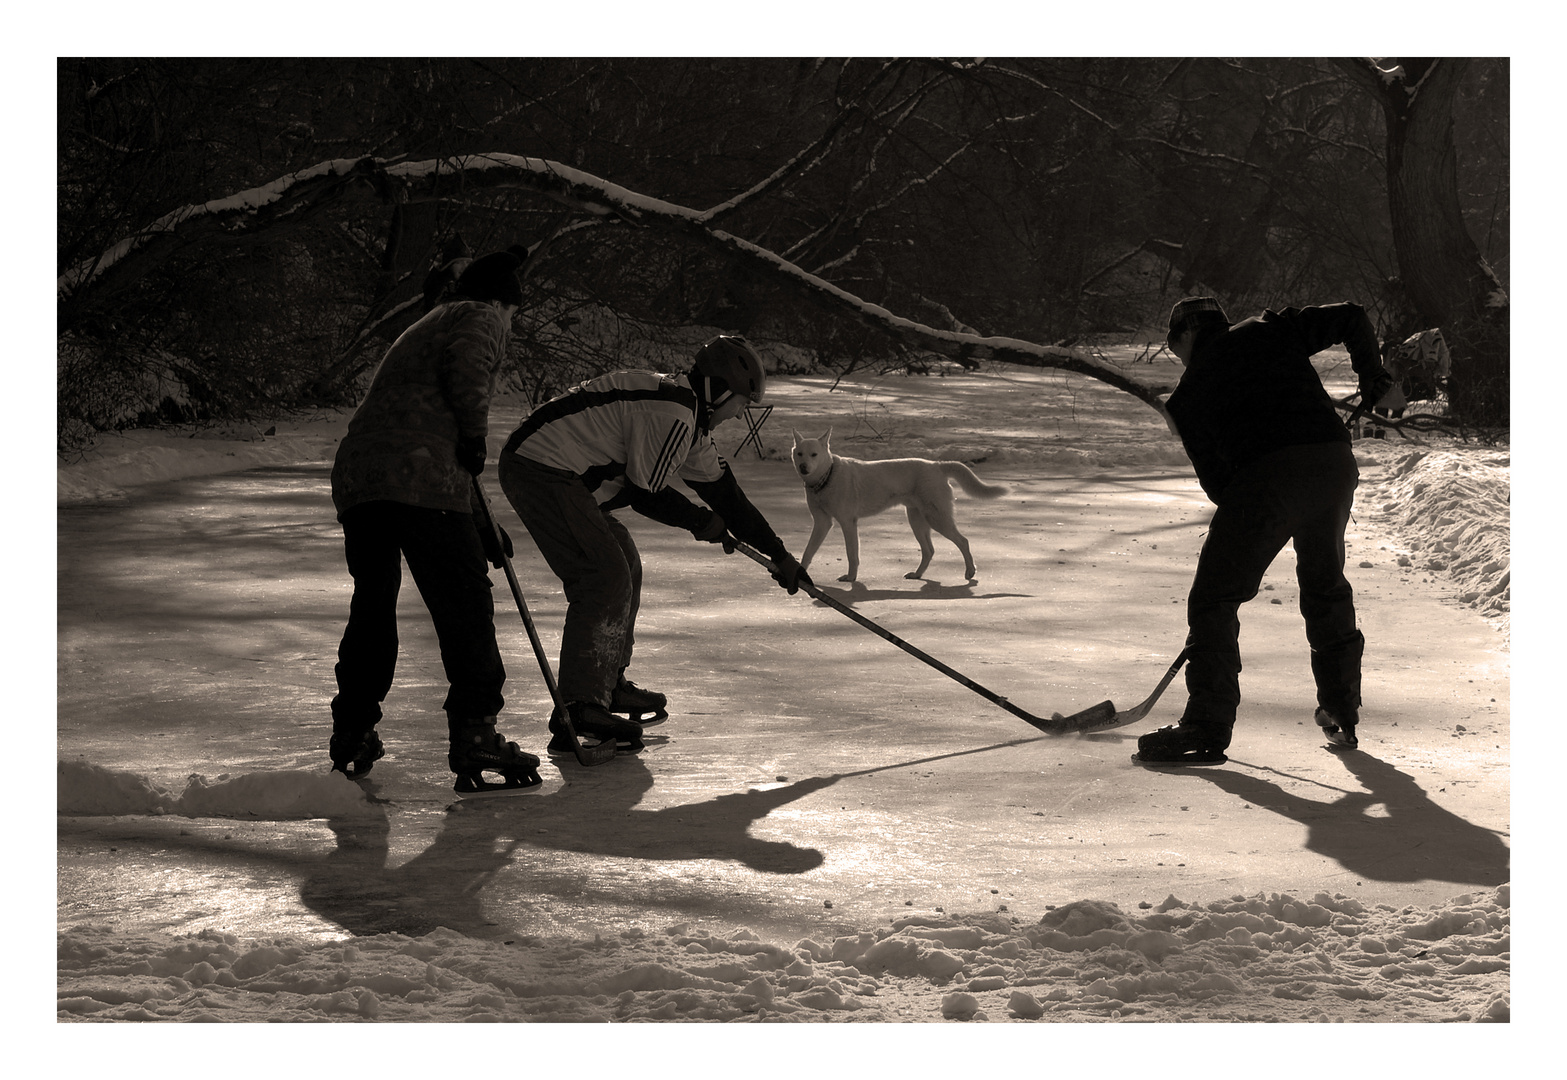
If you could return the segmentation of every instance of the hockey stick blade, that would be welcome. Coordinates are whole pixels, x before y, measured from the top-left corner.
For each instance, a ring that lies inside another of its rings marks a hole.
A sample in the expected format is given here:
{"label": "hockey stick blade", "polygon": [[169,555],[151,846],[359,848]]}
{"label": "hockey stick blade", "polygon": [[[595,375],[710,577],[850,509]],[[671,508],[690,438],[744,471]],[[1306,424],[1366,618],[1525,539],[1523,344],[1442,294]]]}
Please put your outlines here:
{"label": "hockey stick blade", "polygon": [[1147,716],[1189,657],[1187,650],[1183,649],[1161,679],[1149,697],[1138,705],[1126,711],[1118,711],[1109,700],[1055,722],[1066,731],[1086,731],[1107,730],[1139,722]]}
{"label": "hockey stick blade", "polygon": [[557,718],[568,737],[573,749],[573,753],[578,763],[584,767],[591,767],[605,764],[613,760],[617,752],[616,742],[612,739],[606,739],[592,746],[585,746],[581,741],[568,715],[562,710]]}
{"label": "hockey stick blade", "polygon": [[1116,726],[1118,718],[1112,701],[1107,700],[1068,716],[1060,717],[1052,716],[1049,730],[1053,733],[1067,733],[1091,731]]}

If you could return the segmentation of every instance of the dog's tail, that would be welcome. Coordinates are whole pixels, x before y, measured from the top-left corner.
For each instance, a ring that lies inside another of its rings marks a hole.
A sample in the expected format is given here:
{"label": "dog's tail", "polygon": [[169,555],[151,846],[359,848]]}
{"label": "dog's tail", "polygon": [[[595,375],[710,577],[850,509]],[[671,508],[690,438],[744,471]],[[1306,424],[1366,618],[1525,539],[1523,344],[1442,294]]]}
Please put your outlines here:
{"label": "dog's tail", "polygon": [[981,480],[967,464],[955,461],[943,461],[937,463],[943,474],[951,480],[956,481],[963,491],[972,496],[985,499],[997,498],[1007,493],[1008,487],[988,483]]}

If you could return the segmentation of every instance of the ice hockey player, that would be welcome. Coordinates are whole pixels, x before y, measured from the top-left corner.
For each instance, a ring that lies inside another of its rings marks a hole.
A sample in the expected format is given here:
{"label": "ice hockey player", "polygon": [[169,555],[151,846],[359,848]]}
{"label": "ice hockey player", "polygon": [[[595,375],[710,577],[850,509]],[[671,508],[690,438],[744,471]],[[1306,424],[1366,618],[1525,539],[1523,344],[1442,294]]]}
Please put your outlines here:
{"label": "ice hockey player", "polygon": [[1240,701],[1239,606],[1256,596],[1266,569],[1291,538],[1317,698],[1315,721],[1334,747],[1356,748],[1364,636],[1357,627],[1352,589],[1345,575],[1345,531],[1359,477],[1347,431],[1309,358],[1332,344],[1346,344],[1365,403],[1378,401],[1393,382],[1381,363],[1375,331],[1363,308],[1351,302],[1267,312],[1232,325],[1216,298],[1192,297],[1179,301],[1171,312],[1167,343],[1186,369],[1166,407],[1205,492],[1216,506],[1188,598],[1188,699],[1180,723],[1140,736],[1136,757],[1140,762],[1223,763]]}
{"label": "ice hockey player", "polygon": [[[698,540],[732,545],[735,537],[758,549],[775,563],[775,579],[792,594],[811,580],[744,493],[712,440],[711,430],[763,398],[766,377],[758,354],[741,336],[722,335],[702,346],[684,377],[625,370],[590,379],[536,408],[508,438],[497,462],[502,489],[562,585],[568,604],[560,651],[558,687],[575,733],[598,742],[613,739],[621,753],[641,751],[643,727],[667,718],[666,695],[646,690],[626,679],[640,602],[642,566],[632,535],[614,513],[625,506],[658,522],[690,531]],[[550,754],[570,754],[570,737],[556,715],[551,720]],[[708,505],[699,506],[668,485],[677,476]]]}
{"label": "ice hockey player", "polygon": [[[433,620],[450,689],[443,706],[448,718],[449,762],[460,793],[536,786],[539,760],[496,731],[505,674],[496,639],[493,598],[485,560],[500,564],[494,533],[480,534],[473,515],[474,477],[484,469],[489,406],[498,369],[506,353],[512,318],[522,302],[518,254],[497,251],[467,265],[449,295],[392,343],[338,449],[332,474],[332,491],[354,588],[335,672],[338,691],[331,704],[333,723],[329,752],[333,768],[357,779],[366,775],[385,750],[376,729],[393,679],[398,649],[396,608],[404,559]],[[500,774],[500,781],[485,780],[484,772]]]}

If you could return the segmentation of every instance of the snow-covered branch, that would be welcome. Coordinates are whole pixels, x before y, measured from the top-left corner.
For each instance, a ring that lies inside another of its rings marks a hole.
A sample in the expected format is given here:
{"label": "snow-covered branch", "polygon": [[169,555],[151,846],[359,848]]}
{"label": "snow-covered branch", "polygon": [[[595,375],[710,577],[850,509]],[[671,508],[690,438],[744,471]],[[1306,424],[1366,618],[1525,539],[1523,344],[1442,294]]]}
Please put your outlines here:
{"label": "snow-covered branch", "polygon": [[306,203],[301,194],[316,192],[325,183],[341,183],[353,176],[368,174],[370,159],[337,159],[323,162],[299,172],[285,175],[265,185],[236,193],[225,198],[182,207],[168,213],[98,255],[71,268],[57,278],[57,291],[62,298],[91,284],[130,256],[174,237],[177,232],[188,234],[203,228],[242,230],[244,220],[258,220],[266,211],[273,220]]}
{"label": "snow-covered branch", "polygon": [[170,213],[88,264],[60,277],[62,298],[92,286],[103,274],[198,226],[230,232],[248,232],[320,202],[324,192],[371,191],[381,198],[416,200],[432,192],[435,180],[459,176],[466,188],[527,189],[606,223],[616,221],[682,236],[786,283],[800,295],[836,313],[858,319],[903,344],[963,360],[995,360],[1037,367],[1063,368],[1099,380],[1135,396],[1162,413],[1158,390],[1143,386],[1077,350],[1043,346],[1023,340],[936,329],[867,302],[769,250],[709,225],[707,213],[638,193],[550,159],[493,153],[461,157],[387,163],[372,159],[328,161],[263,186]]}

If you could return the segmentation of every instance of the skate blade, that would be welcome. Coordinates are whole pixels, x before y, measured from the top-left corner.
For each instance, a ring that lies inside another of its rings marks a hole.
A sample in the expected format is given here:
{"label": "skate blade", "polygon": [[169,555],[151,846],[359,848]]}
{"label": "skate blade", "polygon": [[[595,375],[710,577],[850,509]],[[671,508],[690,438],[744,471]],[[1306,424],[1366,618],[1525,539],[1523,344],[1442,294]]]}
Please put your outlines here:
{"label": "skate blade", "polygon": [[618,744],[614,740],[591,744],[580,744],[578,749],[547,747],[546,752],[552,760],[575,760],[586,767],[607,763],[620,755],[633,755],[641,752],[644,747],[642,743],[634,744]]}
{"label": "skate blade", "polygon": [[536,771],[519,777],[508,777],[500,782],[488,781],[481,776],[459,776],[454,784],[454,790],[461,799],[468,799],[510,796],[537,790],[542,786],[542,779]]}
{"label": "skate blade", "polygon": [[621,716],[645,728],[658,725],[667,720],[669,715],[667,710],[658,710],[654,711],[634,710],[608,710],[615,715]]}
{"label": "skate blade", "polygon": [[545,752],[552,761],[575,761],[586,766],[604,764],[622,754],[634,754],[641,748],[622,747],[604,743],[582,745],[580,751],[550,747]]}
{"label": "skate blade", "polygon": [[1228,759],[1224,753],[1218,753],[1172,759],[1145,759],[1135,753],[1130,756],[1134,763],[1146,768],[1163,769],[1177,769],[1189,767],[1201,767],[1221,765],[1227,763]]}

